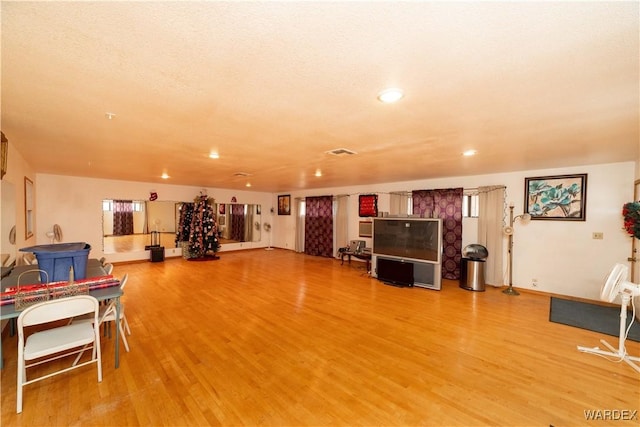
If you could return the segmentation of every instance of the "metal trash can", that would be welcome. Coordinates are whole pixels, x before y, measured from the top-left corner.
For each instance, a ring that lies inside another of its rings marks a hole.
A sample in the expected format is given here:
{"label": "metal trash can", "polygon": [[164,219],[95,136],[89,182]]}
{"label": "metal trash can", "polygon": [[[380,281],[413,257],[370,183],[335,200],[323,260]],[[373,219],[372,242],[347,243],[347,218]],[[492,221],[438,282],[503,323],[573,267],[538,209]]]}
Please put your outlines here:
{"label": "metal trash can", "polygon": [[463,250],[463,256],[461,264],[460,287],[467,290],[478,291],[485,291],[485,269],[486,259],[488,256],[488,251],[484,246],[476,244],[466,246]]}

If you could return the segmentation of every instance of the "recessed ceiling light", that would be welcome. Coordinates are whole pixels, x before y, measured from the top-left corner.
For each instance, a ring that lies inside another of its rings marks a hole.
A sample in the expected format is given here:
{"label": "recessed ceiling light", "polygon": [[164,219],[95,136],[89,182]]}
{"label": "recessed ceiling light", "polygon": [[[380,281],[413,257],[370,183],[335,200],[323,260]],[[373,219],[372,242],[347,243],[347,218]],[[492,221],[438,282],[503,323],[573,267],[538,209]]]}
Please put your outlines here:
{"label": "recessed ceiling light", "polygon": [[105,112],[105,117],[110,120],[112,120],[116,115],[115,113],[107,112],[106,114]]}
{"label": "recessed ceiling light", "polygon": [[162,174],[161,177],[163,179],[168,179],[169,177],[169,176],[166,172]]}
{"label": "recessed ceiling light", "polygon": [[317,177],[321,177],[322,175],[322,171],[319,169],[317,169],[315,173],[316,178]]}
{"label": "recessed ceiling light", "polygon": [[217,159],[219,158],[219,154],[216,152],[211,152],[209,155],[209,157],[213,159]]}
{"label": "recessed ceiling light", "polygon": [[246,185],[246,187],[251,187],[251,183],[247,182]]}
{"label": "recessed ceiling light", "polygon": [[477,154],[477,151],[475,150],[467,150],[467,151],[462,152],[463,156],[473,156]]}
{"label": "recessed ceiling light", "polygon": [[401,99],[404,95],[402,89],[392,88],[384,90],[378,94],[378,98],[381,102],[388,103],[392,103],[396,102]]}

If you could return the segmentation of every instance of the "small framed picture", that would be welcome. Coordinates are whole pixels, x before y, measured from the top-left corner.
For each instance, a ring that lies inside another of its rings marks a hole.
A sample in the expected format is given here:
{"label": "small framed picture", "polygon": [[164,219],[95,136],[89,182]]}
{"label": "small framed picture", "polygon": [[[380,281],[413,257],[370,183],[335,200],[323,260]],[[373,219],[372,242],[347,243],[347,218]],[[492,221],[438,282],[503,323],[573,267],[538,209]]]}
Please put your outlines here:
{"label": "small framed picture", "polygon": [[290,195],[279,195],[278,198],[278,215],[290,215],[291,213],[291,206]]}
{"label": "small framed picture", "polygon": [[551,220],[586,221],[586,198],[587,174],[574,174],[572,175],[546,176],[525,178],[525,212],[530,214],[532,220]]}

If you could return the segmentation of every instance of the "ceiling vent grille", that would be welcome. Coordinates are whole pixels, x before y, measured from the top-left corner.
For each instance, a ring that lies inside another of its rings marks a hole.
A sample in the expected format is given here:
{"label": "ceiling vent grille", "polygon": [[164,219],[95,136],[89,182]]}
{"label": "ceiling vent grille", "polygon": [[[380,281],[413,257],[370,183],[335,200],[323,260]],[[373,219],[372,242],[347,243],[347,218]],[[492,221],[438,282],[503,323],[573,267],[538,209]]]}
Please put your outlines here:
{"label": "ceiling vent grille", "polygon": [[325,152],[328,154],[338,156],[346,156],[353,155],[357,154],[357,153],[351,150],[344,148],[338,148]]}
{"label": "ceiling vent grille", "polygon": [[244,172],[238,172],[234,173],[234,176],[239,177],[247,177],[251,175],[250,173]]}

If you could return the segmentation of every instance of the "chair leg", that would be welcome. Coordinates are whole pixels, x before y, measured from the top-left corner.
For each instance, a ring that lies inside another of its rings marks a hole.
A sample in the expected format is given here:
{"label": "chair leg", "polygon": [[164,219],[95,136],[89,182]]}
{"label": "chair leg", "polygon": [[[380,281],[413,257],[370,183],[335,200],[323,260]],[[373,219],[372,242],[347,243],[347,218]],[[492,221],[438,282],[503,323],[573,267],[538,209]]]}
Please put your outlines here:
{"label": "chair leg", "polygon": [[128,322],[125,316],[123,314],[122,318],[124,322],[125,328],[128,334],[131,335],[131,332],[129,327]]}
{"label": "chair leg", "polygon": [[97,368],[98,382],[102,382],[102,366],[101,349],[99,329],[97,327],[95,330],[95,339],[93,343],[93,356],[95,360],[96,358]]}
{"label": "chair leg", "polygon": [[[84,346],[83,350],[79,353],[78,354],[72,365],[72,366],[76,366],[78,362],[79,362],[81,358],[88,346],[88,344]],[[94,350],[93,350],[94,352],[96,351]]]}
{"label": "chair leg", "polygon": [[126,337],[124,329],[122,323],[119,325],[119,329],[123,343],[127,352],[129,352],[129,346]]}
{"label": "chair leg", "polygon": [[21,413],[22,411],[23,385],[25,381],[26,377],[26,371],[24,359],[23,358],[20,360],[18,360],[17,379],[17,392],[16,407],[17,413]]}

